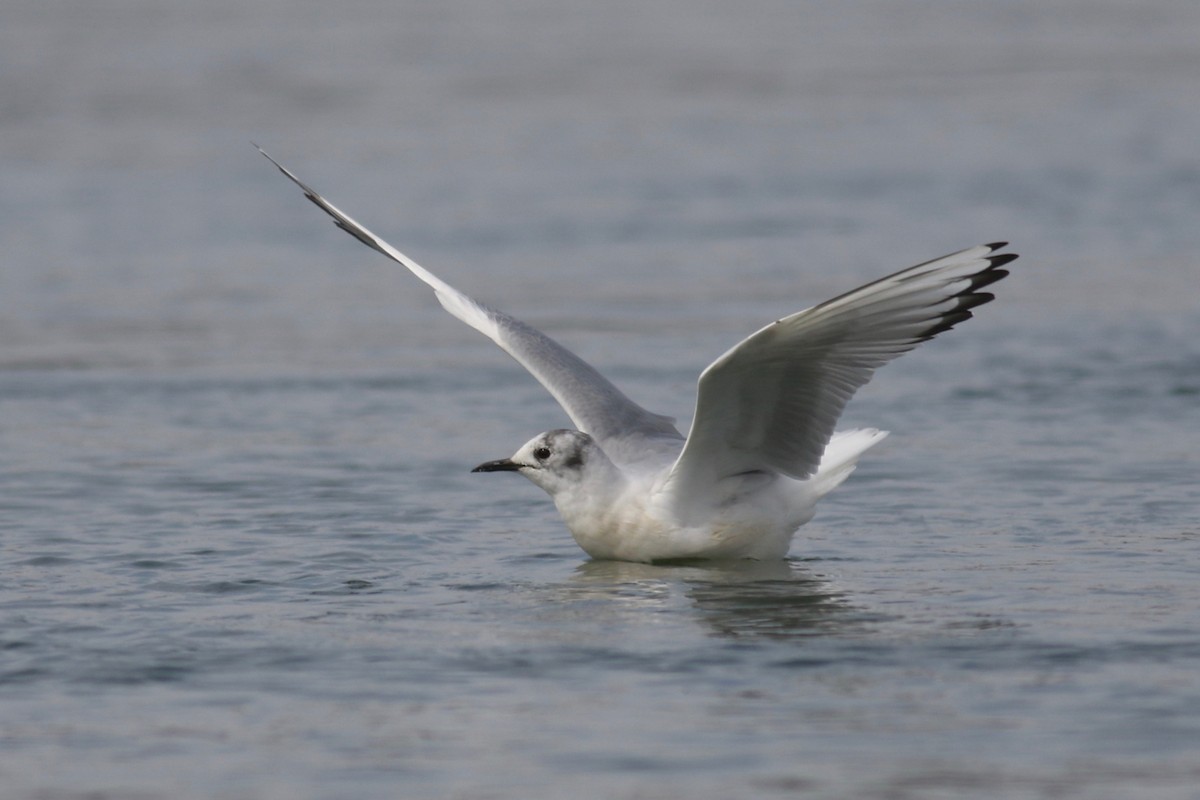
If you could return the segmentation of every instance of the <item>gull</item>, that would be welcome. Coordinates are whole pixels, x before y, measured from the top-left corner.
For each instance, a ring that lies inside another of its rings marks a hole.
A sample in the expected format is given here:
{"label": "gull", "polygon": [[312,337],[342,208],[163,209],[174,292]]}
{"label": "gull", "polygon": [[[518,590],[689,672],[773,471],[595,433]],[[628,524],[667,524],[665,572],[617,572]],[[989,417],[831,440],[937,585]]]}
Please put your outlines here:
{"label": "gull", "polygon": [[647,562],[693,559],[783,559],[797,529],[813,517],[817,501],[843,482],[855,468],[861,455],[888,434],[878,429],[834,430],[852,394],[869,381],[877,368],[972,316],[972,309],[995,298],[981,289],[1005,277],[1014,253],[998,253],[1007,243],[982,244],[908,268],[767,324],[721,355],[700,374],[693,421],[686,438],[676,428],[672,418],[643,409],[582,359],[540,331],[459,291],[352,219],[259,148],[269,160],[344,231],[403,266],[431,288],[445,310],[489,338],[527,369],[559,403],[576,428],[545,431],[525,443],[510,457],[481,463],[472,472],[518,472],[549,494],[578,545],[593,559]]}

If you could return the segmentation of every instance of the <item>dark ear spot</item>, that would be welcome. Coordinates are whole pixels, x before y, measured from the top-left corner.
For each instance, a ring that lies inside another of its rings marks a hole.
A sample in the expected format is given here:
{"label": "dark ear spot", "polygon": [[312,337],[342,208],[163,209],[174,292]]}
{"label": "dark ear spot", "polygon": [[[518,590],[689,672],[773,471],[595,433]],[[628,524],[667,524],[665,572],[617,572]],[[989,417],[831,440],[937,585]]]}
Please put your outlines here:
{"label": "dark ear spot", "polygon": [[582,451],[580,450],[572,453],[563,463],[563,468],[575,470],[581,468],[584,462]]}

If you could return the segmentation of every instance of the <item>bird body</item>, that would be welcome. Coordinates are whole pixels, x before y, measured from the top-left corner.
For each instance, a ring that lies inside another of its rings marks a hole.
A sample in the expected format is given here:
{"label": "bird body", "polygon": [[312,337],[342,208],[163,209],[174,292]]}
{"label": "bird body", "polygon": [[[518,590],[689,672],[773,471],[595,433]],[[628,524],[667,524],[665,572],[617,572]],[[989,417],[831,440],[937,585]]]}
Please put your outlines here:
{"label": "bird body", "polygon": [[786,556],[795,530],[812,518],[817,501],[847,478],[862,454],[888,434],[872,429],[835,432],[835,425],[849,399],[882,365],[972,316],[971,310],[994,297],[981,289],[1005,277],[1014,254],[997,252],[1005,243],[976,246],[906,269],[766,325],[724,353],[700,374],[693,424],[685,438],[669,417],[642,409],[583,360],[538,330],[455,289],[349,217],[265,153],[267,157],[343,230],[406,268],[431,287],[444,309],[487,336],[525,367],[557,400],[578,428],[553,430],[535,436],[510,457],[480,464],[475,472],[517,471],[550,494],[577,543],[593,558],[649,562],[676,559],[777,559]]}
{"label": "bird body", "polygon": [[702,509],[681,506],[674,497],[668,477],[677,457],[664,450],[663,457],[623,466],[614,463],[592,437],[575,430],[556,430],[543,433],[526,443],[510,458],[480,464],[474,472],[519,471],[549,494],[578,545],[593,558],[647,562],[675,559],[776,559],[786,556],[794,531],[813,517],[817,501],[850,475],[860,455],[887,435],[872,428],[835,433],[815,474],[804,481],[760,471],[724,478]]}

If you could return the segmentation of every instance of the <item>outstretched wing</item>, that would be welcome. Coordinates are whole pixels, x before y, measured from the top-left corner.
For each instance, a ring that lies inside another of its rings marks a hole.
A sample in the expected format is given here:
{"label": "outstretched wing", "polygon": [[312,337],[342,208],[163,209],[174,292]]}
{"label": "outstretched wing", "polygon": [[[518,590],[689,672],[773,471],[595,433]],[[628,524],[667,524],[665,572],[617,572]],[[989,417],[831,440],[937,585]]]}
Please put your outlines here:
{"label": "outstretched wing", "polygon": [[826,302],[777,321],[759,330],[717,359],[700,376],[695,417],[685,445],[665,485],[681,508],[714,496],[719,481],[732,476],[758,472],[778,473],[801,480],[814,474],[837,422],[851,396],[872,377],[875,369],[971,316],[971,309],[992,300],[994,295],[979,290],[1009,274],[1001,267],[1018,257],[1014,254],[993,255],[1005,242],[971,248],[898,272]]}
{"label": "outstretched wing", "polygon": [[560,404],[577,427],[601,441],[640,436],[665,436],[682,438],[670,418],[647,411],[628,398],[591,366],[549,337],[525,323],[477,301],[446,283],[344,213],[255,145],[259,152],[302,189],[306,197],[329,215],[339,227],[366,245],[404,266],[433,289],[439,302],[448,312],[490,338],[530,372]]}

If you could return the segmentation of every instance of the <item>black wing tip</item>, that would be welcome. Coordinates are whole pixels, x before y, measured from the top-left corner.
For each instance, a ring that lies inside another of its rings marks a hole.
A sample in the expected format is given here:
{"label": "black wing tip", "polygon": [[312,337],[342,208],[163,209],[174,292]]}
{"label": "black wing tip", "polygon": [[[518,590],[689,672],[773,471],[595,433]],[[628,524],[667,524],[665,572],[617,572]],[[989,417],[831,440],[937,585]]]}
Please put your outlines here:
{"label": "black wing tip", "polygon": [[370,248],[391,257],[383,248],[378,240],[358,226],[353,226],[342,218],[334,215],[326,210],[333,217],[333,221],[336,226]]}
{"label": "black wing tip", "polygon": [[[983,282],[977,283],[971,288],[977,288],[999,280],[1010,273],[1001,268],[1018,259],[1020,254],[1014,253],[1002,253],[994,255],[990,255],[983,257],[989,266],[980,273],[979,277],[990,276]],[[1008,242],[996,242],[984,246],[989,248],[991,253],[1008,246]]]}
{"label": "black wing tip", "polygon": [[1001,267],[1015,260],[1020,256],[1016,253],[1002,253],[994,255],[997,251],[1006,247],[1010,244],[1006,241],[1000,241],[982,245],[988,249],[990,254],[984,257],[983,260],[987,261],[992,269]]}
{"label": "black wing tip", "polygon": [[284,175],[301,189],[305,197],[329,216],[337,227],[349,234],[365,245],[395,260],[394,256],[386,251],[383,244],[367,231],[359,226],[335,208],[317,192],[284,167],[256,144],[251,142],[261,154],[274,164],[280,171]]}
{"label": "black wing tip", "polygon": [[338,215],[333,212],[327,205],[327,201],[317,192],[298,178],[298,177],[283,166],[257,144],[252,142],[250,143],[285,176],[299,187],[306,198],[331,216],[336,224],[352,233],[339,219]]}
{"label": "black wing tip", "polygon": [[[1004,266],[1017,259],[1019,255],[1011,252],[997,255],[987,256],[983,259],[988,265],[972,276],[969,285],[954,297],[957,301],[953,307],[940,315],[932,326],[918,337],[920,341],[926,341],[973,317],[971,309],[984,305],[995,299],[995,294],[980,290],[1007,277],[1010,273]],[[997,242],[985,245],[992,252],[1007,246],[1008,242]]]}
{"label": "black wing tip", "polygon": [[997,282],[1008,276],[1010,274],[1008,270],[997,267],[993,267],[977,273],[968,289],[962,294],[967,295],[974,293],[977,290]]}
{"label": "black wing tip", "polygon": [[[954,311],[948,312],[940,317],[937,324],[928,329],[917,337],[918,342],[927,341],[965,321],[973,317],[972,312],[966,308],[960,307]],[[976,305],[988,302],[993,298],[987,294],[987,298]]]}

